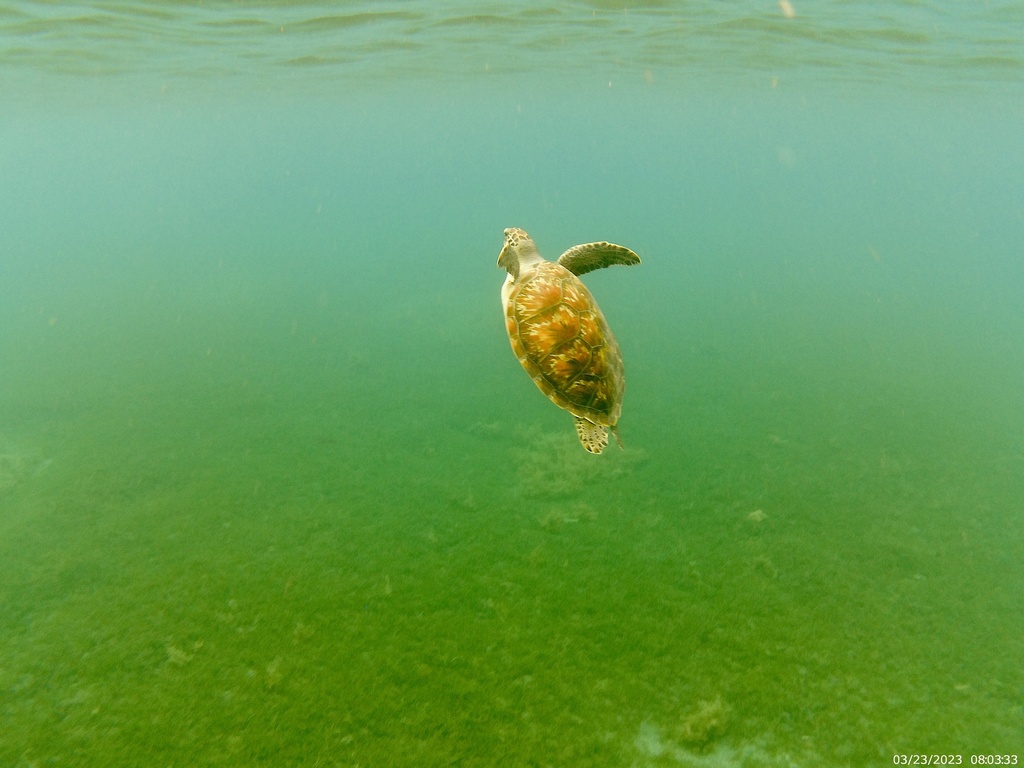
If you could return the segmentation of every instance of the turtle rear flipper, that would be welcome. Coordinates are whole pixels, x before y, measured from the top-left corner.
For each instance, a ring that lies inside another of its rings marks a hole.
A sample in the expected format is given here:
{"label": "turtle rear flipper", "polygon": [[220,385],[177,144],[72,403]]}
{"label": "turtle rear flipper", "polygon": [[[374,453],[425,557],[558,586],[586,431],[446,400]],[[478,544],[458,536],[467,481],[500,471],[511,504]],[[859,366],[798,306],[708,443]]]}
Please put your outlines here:
{"label": "turtle rear flipper", "polygon": [[640,257],[632,250],[623,246],[601,241],[591,243],[581,244],[571,247],[559,257],[558,263],[578,276],[595,270],[613,265],[634,265],[642,263]]}
{"label": "turtle rear flipper", "polygon": [[580,441],[585,450],[593,454],[601,454],[609,443],[609,432],[608,427],[601,425],[595,424],[585,419],[575,417],[575,424],[577,433]]}

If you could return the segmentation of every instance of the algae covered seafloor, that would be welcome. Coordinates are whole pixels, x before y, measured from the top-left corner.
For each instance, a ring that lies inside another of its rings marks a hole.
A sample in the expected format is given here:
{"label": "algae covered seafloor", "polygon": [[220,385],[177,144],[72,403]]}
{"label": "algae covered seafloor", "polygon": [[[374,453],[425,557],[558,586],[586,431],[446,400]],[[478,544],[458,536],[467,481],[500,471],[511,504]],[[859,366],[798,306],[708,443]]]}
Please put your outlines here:
{"label": "algae covered seafloor", "polygon": [[[112,286],[134,323],[100,310],[113,296],[91,295],[86,312],[73,286],[45,298],[62,313],[22,313],[6,343],[23,364],[8,376],[3,407],[0,621],[1,761],[13,765],[871,765],[898,751],[1013,751],[1021,734],[1021,443],[1011,428],[1020,396],[1002,389],[1010,374],[975,349],[956,360],[899,348],[899,339],[812,332],[749,305],[708,314],[731,330],[727,336],[643,327],[644,310],[592,279],[634,370],[622,434],[628,447],[595,460],[578,448],[569,418],[546,403],[522,374],[502,339],[491,253],[482,253],[481,294],[454,308],[442,328],[422,320],[437,309],[437,296],[410,292],[402,312],[358,319],[319,284],[290,291],[252,271],[215,278],[199,292],[145,294],[146,273]],[[668,362],[653,353],[675,333],[675,356]],[[438,343],[463,356],[437,358]]]}

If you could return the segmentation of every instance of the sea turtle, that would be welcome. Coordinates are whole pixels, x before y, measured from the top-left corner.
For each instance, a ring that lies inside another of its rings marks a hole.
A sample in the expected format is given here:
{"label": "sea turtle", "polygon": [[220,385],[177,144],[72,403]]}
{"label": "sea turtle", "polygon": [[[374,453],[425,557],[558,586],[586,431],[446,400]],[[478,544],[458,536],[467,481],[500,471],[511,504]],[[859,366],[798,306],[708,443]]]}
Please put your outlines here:
{"label": "sea turtle", "polygon": [[540,254],[532,238],[521,228],[504,229],[505,242],[496,264],[509,272],[501,291],[509,340],[516,357],[541,391],[554,403],[574,416],[577,434],[584,450],[599,455],[609,443],[609,429],[619,439],[616,425],[620,415],[625,384],[623,365],[619,348],[598,305],[578,276],[613,264],[632,265],[641,263],[638,255],[628,248],[606,242],[596,242],[577,245],[564,252],[556,263],[545,260]]}

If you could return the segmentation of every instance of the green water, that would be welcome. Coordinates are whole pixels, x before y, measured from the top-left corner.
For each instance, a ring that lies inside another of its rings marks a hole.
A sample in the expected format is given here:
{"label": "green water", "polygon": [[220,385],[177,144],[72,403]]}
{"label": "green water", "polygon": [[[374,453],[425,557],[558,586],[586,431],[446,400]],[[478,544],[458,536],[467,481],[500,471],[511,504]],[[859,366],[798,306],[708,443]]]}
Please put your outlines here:
{"label": "green water", "polygon": [[[233,4],[11,3],[0,5],[0,764],[16,766],[892,766],[894,754],[1024,755],[1024,16],[1018,3],[795,3],[792,20],[775,3],[530,6]],[[645,263],[586,275],[623,349],[628,386],[620,429],[626,448],[592,458],[577,443],[570,418],[538,393],[510,352],[501,317],[497,255],[505,226],[526,228],[549,259],[575,243],[606,239],[634,248]]]}

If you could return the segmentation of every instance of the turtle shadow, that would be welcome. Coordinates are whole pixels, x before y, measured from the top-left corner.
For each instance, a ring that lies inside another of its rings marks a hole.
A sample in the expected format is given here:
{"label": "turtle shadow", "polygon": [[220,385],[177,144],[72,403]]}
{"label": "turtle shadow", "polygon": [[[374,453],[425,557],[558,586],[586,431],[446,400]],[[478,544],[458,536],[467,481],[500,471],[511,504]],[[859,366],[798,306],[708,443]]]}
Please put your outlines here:
{"label": "turtle shadow", "polygon": [[574,436],[569,433],[546,433],[536,426],[527,428],[519,427],[514,431],[518,444],[511,449],[516,466],[515,494],[529,499],[555,500],[576,498],[587,486],[599,481],[600,473],[594,457],[582,450]]}
{"label": "turtle shadow", "polygon": [[45,471],[53,460],[44,458],[39,451],[20,446],[0,436],[0,496],[4,495],[22,483],[37,477]]}
{"label": "turtle shadow", "polygon": [[596,456],[586,452],[571,432],[545,432],[537,426],[515,428],[516,445],[511,449],[516,468],[513,492],[520,497],[539,500],[572,500],[611,480],[633,471],[644,455],[642,451],[606,451],[606,455]]}

